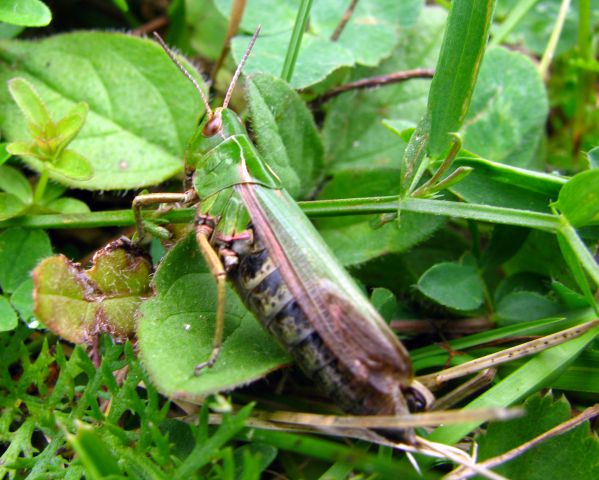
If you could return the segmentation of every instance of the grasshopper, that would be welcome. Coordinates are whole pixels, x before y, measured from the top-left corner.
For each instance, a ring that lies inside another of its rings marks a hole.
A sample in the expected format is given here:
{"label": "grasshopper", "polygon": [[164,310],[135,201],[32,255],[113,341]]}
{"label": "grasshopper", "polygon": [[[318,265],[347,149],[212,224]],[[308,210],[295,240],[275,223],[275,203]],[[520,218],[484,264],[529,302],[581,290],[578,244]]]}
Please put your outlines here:
{"label": "grasshopper", "polygon": [[[186,160],[193,171],[192,188],[181,194],[152,194],[135,197],[133,204],[139,239],[144,235],[144,223],[141,212],[143,206],[158,203],[197,203],[195,235],[200,250],[217,282],[218,299],[213,347],[210,357],[195,367],[196,376],[216,363],[223,337],[225,284],[229,280],[249,310],[292,356],[296,363],[313,382],[345,412],[357,415],[404,419],[412,413],[428,410],[436,399],[427,387],[434,387],[446,379],[443,373],[425,376],[420,383],[414,376],[408,352],[337,260],[300,208],[285,190],[277,176],[262,158],[250,139],[240,118],[228,107],[233,90],[258,34],[258,28],[236,70],[221,107],[212,110],[203,91],[160,38],[156,36],[167,54],[194,85],[202,98],[207,112],[190,144],[191,153]],[[536,341],[451,369],[447,378],[461,376],[533,353],[573,338],[596,326],[596,321]],[[424,445],[408,422],[371,423],[387,437],[411,445]]]}
{"label": "grasshopper", "polygon": [[[217,361],[223,335],[225,283],[228,278],[246,306],[290,354],[306,375],[344,411],[359,415],[403,415],[428,408],[434,398],[428,389],[414,379],[409,354],[347,272],[342,268],[316,230],[254,147],[240,119],[228,106],[234,87],[258,34],[258,29],[235,73],[221,107],[212,110],[205,95],[195,81],[158,37],[159,41],[172,60],[195,85],[206,107],[206,114],[191,142],[193,174],[193,189],[183,194],[143,195],[136,197],[133,203],[139,238],[143,236],[142,206],[147,204],[198,200],[195,230],[197,242],[217,282],[218,298],[214,343],[210,357],[195,368],[196,375]],[[399,430],[399,438],[409,443],[414,443],[413,428]]]}

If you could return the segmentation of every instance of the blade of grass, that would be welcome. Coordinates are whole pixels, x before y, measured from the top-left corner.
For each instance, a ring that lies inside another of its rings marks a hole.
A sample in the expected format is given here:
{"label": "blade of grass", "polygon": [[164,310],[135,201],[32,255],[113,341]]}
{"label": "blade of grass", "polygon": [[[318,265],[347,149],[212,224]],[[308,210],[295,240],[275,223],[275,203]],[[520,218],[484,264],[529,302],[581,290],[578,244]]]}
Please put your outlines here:
{"label": "blade of grass", "polygon": [[520,0],[509,13],[495,33],[490,43],[490,46],[497,46],[503,43],[507,37],[520,22],[529,11],[537,4],[539,0]]}
{"label": "blade of grass", "polygon": [[301,455],[320,459],[331,462],[338,462],[351,464],[354,468],[370,473],[378,473],[382,478],[423,479],[438,478],[434,475],[428,474],[421,476],[410,467],[387,458],[382,458],[366,452],[360,448],[349,447],[332,441],[278,431],[262,430],[249,430],[240,437],[246,441],[265,442],[279,449],[296,453]]}
{"label": "blade of grass", "polygon": [[441,157],[449,147],[451,140],[450,133],[458,131],[468,110],[472,94],[484,53],[495,3],[495,0],[481,0],[474,2],[467,0],[454,0],[451,5],[441,51],[430,90],[428,108],[431,120],[431,125],[428,152],[431,157],[436,158]]}
{"label": "blade of grass", "polygon": [[[583,335],[570,341],[547,350],[539,354],[528,361],[517,370],[473,401],[468,404],[465,408],[507,407],[523,399],[530,394],[548,384],[554,378],[584,350],[590,342],[594,340],[599,333],[599,327],[595,327]],[[474,429],[479,426],[481,422],[472,422],[463,424],[443,426],[438,428],[430,435],[429,440],[448,444],[452,444],[458,441]],[[588,312],[584,319],[588,321],[594,319],[594,314]]]}
{"label": "blade of grass", "polygon": [[542,78],[546,80],[547,78],[549,66],[552,60],[560,38],[571,1],[572,0],[562,0],[558,16],[539,65],[538,70]]}
{"label": "blade of grass", "polygon": [[283,66],[281,73],[281,78],[290,84],[292,78],[299,51],[312,4],[312,0],[302,0],[297,15],[293,31],[290,40]]}

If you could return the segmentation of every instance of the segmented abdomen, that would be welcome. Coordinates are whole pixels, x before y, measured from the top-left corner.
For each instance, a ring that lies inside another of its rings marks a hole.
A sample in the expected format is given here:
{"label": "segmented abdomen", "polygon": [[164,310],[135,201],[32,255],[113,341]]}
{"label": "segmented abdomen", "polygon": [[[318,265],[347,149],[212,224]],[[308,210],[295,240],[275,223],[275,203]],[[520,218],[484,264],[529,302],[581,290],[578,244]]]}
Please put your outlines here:
{"label": "segmented abdomen", "polygon": [[252,245],[239,254],[239,264],[229,273],[229,277],[246,306],[261,322],[267,331],[275,337],[284,348],[290,352],[296,363],[311,380],[343,410],[351,413],[365,415],[393,413],[393,409],[387,398],[354,377],[348,369],[333,355],[307,317],[297,299],[293,296],[268,252],[259,240],[255,239]]}

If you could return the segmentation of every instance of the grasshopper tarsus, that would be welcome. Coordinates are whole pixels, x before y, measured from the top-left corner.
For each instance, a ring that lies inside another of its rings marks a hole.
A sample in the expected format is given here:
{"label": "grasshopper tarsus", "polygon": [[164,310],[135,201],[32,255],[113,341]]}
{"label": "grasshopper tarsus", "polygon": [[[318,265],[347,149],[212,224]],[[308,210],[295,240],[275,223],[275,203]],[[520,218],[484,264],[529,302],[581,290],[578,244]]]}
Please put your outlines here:
{"label": "grasshopper tarsus", "polygon": [[214,348],[208,360],[203,362],[199,364],[194,367],[194,376],[199,376],[205,369],[213,367],[217,360],[220,353],[220,345],[218,348]]}

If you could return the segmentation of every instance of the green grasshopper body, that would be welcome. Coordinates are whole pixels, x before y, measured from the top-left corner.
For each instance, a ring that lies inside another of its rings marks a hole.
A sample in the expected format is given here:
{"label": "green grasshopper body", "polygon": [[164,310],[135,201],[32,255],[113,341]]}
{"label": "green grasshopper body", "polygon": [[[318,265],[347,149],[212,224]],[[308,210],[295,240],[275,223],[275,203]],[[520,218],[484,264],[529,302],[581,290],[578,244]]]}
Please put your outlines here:
{"label": "green grasshopper body", "polygon": [[[230,279],[247,307],[290,353],[303,371],[331,398],[345,411],[361,415],[398,415],[425,408],[431,397],[429,391],[413,380],[411,364],[408,353],[349,275],[339,264],[315,229],[255,149],[237,115],[227,108],[219,108],[203,121],[193,142],[191,161],[195,168],[193,184],[200,201],[197,219],[198,241],[208,239],[220,258],[226,276]],[[413,440],[413,430],[400,431],[400,437],[408,441]]]}

